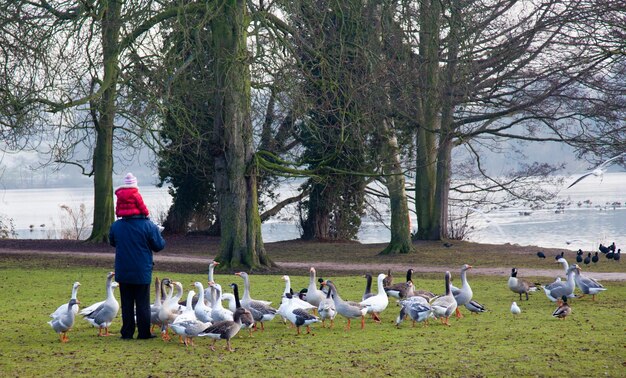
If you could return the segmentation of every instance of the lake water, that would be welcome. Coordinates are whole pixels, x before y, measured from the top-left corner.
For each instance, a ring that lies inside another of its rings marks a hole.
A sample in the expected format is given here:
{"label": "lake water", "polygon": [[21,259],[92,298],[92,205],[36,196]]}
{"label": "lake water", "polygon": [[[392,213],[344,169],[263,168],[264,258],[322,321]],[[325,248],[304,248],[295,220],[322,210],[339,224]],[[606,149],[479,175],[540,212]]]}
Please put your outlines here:
{"label": "lake water", "polygon": [[[545,206],[541,210],[515,206],[489,211],[475,212],[470,219],[476,229],[469,235],[469,240],[482,243],[532,245],[575,249],[596,250],[599,243],[609,244],[614,241],[618,246],[626,241],[626,172],[605,174],[603,179],[591,176],[567,190],[563,189],[558,197],[554,199],[554,206]],[[93,188],[55,188],[51,189],[25,189],[0,191],[0,215],[12,219],[19,239],[59,238],[60,230],[68,227],[68,218],[60,206],[65,205],[76,212],[81,204],[85,204],[90,212],[93,199]],[[269,242],[299,238],[299,232],[296,222],[297,216],[294,208],[288,208],[262,226],[264,241]],[[140,187],[141,192],[154,219],[159,214],[165,214],[172,200],[165,188]],[[366,216],[357,238],[363,243],[375,243],[388,242],[390,234],[388,228],[380,222]],[[280,192],[285,196],[294,191],[295,186],[284,186]],[[564,209],[557,210],[556,202],[569,203]],[[383,216],[389,212],[384,205],[379,209]],[[573,180],[565,180],[567,186]],[[412,225],[417,224],[413,216]]]}

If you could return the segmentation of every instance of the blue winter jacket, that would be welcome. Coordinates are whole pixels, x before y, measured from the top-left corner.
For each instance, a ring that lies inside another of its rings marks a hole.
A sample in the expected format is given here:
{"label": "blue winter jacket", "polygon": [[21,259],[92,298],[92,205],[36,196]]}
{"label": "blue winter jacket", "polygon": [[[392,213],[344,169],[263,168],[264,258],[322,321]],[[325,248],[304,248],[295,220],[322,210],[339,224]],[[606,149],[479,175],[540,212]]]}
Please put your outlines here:
{"label": "blue winter jacket", "polygon": [[109,233],[110,244],[116,248],[115,263],[115,279],[117,282],[134,284],[150,284],[152,280],[153,260],[153,251],[157,252],[161,250],[165,247],[165,241],[161,235],[158,228],[152,221],[147,218],[122,218],[114,222],[111,226]]}

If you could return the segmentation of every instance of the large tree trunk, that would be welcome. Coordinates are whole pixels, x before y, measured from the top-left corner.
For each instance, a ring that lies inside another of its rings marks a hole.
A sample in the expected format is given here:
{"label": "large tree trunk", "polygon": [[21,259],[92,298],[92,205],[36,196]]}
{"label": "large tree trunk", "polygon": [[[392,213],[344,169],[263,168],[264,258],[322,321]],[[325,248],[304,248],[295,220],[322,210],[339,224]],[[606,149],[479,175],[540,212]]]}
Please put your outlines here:
{"label": "large tree trunk", "polygon": [[104,72],[103,83],[111,83],[108,88],[104,91],[98,107],[99,118],[95,125],[96,133],[96,144],[93,157],[94,185],[94,200],[93,227],[88,241],[97,242],[108,242],[108,230],[114,219],[113,188],[112,178],[113,168],[113,134],[116,111],[115,101],[117,94],[116,82],[119,74],[118,61],[118,50],[119,32],[121,25],[120,17],[121,11],[121,2],[116,0],[109,0],[102,18],[102,39]]}
{"label": "large tree trunk", "polygon": [[434,223],[433,227],[439,230],[439,237],[445,239],[449,237],[448,232],[449,202],[451,163],[453,121],[454,107],[457,100],[456,96],[462,96],[457,91],[458,86],[455,81],[456,73],[458,64],[459,42],[459,35],[461,27],[459,3],[457,0],[452,0],[450,4],[450,32],[448,36],[448,51],[447,62],[443,79],[442,88],[441,125],[437,158],[437,176],[435,198],[435,206]]}
{"label": "large tree trunk", "polygon": [[391,238],[388,246],[379,254],[386,254],[407,253],[414,252],[411,239],[408,206],[405,188],[405,180],[399,158],[398,145],[397,139],[393,132],[393,127],[389,127],[389,120],[385,119],[383,122],[384,126],[383,144],[384,172],[386,176],[386,186],[388,190],[390,203],[391,221],[390,227],[391,233]]}
{"label": "large tree trunk", "polygon": [[415,197],[418,227],[417,238],[421,240],[436,240],[440,238],[439,231],[436,227],[435,201],[437,140],[436,133],[439,128],[440,122],[439,67],[439,31],[441,12],[441,3],[437,0],[422,0],[420,7],[420,22],[421,26],[419,51],[420,65],[418,103],[418,112],[419,126],[417,132],[416,175],[416,189]]}
{"label": "large tree trunk", "polygon": [[312,184],[313,187],[309,196],[308,205],[308,210],[306,219],[301,223],[303,231],[302,238],[304,240],[327,240],[334,239],[330,232],[331,226],[330,215],[331,209],[329,205],[331,201],[327,196],[328,190],[326,186],[322,184]]}
{"label": "large tree trunk", "polygon": [[250,111],[250,83],[249,58],[246,44],[247,40],[248,15],[245,0],[225,0],[220,9],[220,13],[212,18],[211,23],[214,56],[213,65],[216,81],[216,88],[214,106],[214,129],[215,185],[219,206],[219,214],[221,226],[221,240],[218,258],[223,269],[239,270],[269,267],[273,265],[264,249],[261,232],[261,224],[257,206],[256,179],[257,172],[253,167],[252,125]]}
{"label": "large tree trunk", "polygon": [[393,13],[394,7],[380,2],[374,2],[371,9],[378,39],[375,49],[381,57],[382,65],[380,69],[384,75],[383,114],[380,131],[380,153],[383,163],[384,182],[389,195],[391,219],[390,228],[390,242],[380,254],[382,255],[414,252],[411,237],[410,223],[408,205],[405,187],[405,178],[399,157],[400,153],[395,129],[394,120],[389,114],[393,114],[393,108],[391,90],[389,82],[393,74],[391,66],[393,61],[397,59],[397,53],[393,26],[394,22]]}

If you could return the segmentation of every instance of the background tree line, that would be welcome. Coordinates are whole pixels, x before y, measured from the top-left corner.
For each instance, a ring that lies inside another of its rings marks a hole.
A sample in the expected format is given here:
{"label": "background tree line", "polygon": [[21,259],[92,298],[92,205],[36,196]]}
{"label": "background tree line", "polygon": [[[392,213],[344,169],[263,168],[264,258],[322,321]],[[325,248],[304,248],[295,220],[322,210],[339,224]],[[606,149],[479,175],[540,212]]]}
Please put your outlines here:
{"label": "background tree line", "polygon": [[[173,199],[165,224],[167,233],[187,233],[190,227],[221,237],[220,260],[226,268],[272,266],[263,246],[260,223],[288,205],[297,204],[303,239],[354,240],[369,202],[376,198],[389,203],[391,239],[383,254],[412,252],[409,210],[418,216],[416,239],[438,240],[455,237],[455,222],[469,210],[497,200],[521,199],[542,201],[554,194],[533,185],[538,179],[553,180],[561,166],[535,163],[520,150],[502,150],[503,157],[527,162],[503,174],[489,175],[481,160],[485,150],[505,149],[511,140],[527,143],[558,142],[574,146],[580,156],[596,162],[624,151],[624,73],[626,12],[621,1],[579,0],[491,1],[455,0],[387,1],[380,0],[256,1],[232,0],[202,1],[103,0],[17,1],[0,0],[0,48],[3,73],[0,77],[0,130],[7,150],[47,147],[51,164],[73,164],[94,180],[93,242],[105,242],[113,218],[113,165],[130,158],[142,146],[156,151],[161,182],[170,186]],[[292,198],[275,198],[275,190],[282,182],[297,177],[305,178],[298,194]]]}

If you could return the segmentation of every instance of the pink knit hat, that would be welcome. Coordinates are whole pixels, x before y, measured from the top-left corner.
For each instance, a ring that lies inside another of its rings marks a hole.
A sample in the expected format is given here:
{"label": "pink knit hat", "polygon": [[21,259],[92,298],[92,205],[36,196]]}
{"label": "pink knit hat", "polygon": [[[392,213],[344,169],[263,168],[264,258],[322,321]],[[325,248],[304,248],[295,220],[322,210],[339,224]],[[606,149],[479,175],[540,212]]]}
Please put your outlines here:
{"label": "pink knit hat", "polygon": [[124,179],[124,186],[129,187],[137,187],[137,179],[131,172],[127,173]]}

